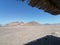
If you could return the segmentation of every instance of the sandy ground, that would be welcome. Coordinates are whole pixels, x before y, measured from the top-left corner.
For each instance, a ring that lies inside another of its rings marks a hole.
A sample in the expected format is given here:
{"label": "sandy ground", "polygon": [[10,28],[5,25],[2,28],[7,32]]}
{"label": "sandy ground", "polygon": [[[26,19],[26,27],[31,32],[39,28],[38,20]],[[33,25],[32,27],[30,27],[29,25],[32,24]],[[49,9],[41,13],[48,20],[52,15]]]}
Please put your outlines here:
{"label": "sandy ground", "polygon": [[[46,35],[48,35],[53,32],[59,32],[60,33],[60,25],[42,25],[40,26],[22,26],[8,27],[0,27],[0,45],[22,45],[26,43],[37,39],[42,37]],[[59,37],[60,35],[60,34],[58,34]]]}

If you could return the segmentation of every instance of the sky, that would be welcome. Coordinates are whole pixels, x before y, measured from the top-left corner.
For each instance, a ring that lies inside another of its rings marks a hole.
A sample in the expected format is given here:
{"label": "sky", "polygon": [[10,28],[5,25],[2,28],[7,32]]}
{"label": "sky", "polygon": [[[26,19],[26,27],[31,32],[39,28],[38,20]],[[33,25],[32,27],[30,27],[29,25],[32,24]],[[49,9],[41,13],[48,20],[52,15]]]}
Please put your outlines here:
{"label": "sky", "polygon": [[48,23],[54,24],[55,23],[60,23],[60,15],[55,16],[46,12],[44,12],[44,11],[40,9],[40,11],[38,8],[32,7],[27,4],[27,2],[22,3],[24,2],[20,2],[16,0],[0,0],[0,24],[7,24],[7,23],[19,21],[19,22],[23,21],[24,22],[36,21],[43,24]]}

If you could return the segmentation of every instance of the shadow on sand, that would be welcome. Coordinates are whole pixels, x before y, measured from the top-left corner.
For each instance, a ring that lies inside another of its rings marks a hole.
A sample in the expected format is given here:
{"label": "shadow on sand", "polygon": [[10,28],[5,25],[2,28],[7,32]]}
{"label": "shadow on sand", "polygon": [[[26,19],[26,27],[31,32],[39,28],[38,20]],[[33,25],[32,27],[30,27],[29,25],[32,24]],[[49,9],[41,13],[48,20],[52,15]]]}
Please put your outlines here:
{"label": "shadow on sand", "polygon": [[51,35],[47,35],[47,36],[41,38],[34,41],[29,42],[23,45],[60,45],[60,37],[56,37]]}

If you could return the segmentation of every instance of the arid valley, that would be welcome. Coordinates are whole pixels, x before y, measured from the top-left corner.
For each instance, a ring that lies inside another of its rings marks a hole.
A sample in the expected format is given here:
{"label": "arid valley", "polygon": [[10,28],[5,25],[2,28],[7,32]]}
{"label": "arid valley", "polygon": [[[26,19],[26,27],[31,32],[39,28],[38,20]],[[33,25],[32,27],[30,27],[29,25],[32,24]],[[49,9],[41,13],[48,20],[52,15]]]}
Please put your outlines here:
{"label": "arid valley", "polygon": [[60,37],[60,33],[59,35],[60,31],[60,24],[40,24],[40,25],[35,22],[36,23],[32,22],[34,23],[31,22],[27,24],[22,25],[24,24],[20,25],[16,25],[15,23],[13,27],[13,25],[8,25],[0,27],[0,45],[22,45],[34,40],[42,37],[48,35],[52,34],[50,33],[58,32],[58,34],[56,36]]}

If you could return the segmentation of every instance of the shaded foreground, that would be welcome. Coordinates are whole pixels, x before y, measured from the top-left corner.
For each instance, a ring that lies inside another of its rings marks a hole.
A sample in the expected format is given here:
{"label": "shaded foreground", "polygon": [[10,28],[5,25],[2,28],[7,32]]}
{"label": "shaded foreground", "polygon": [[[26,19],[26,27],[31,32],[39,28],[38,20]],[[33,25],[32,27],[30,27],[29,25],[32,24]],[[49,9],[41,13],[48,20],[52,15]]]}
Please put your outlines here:
{"label": "shaded foreground", "polygon": [[47,35],[47,36],[41,38],[34,41],[29,42],[29,43],[23,45],[60,45],[60,38],[58,37],[56,37],[51,35]]}
{"label": "shaded foreground", "polygon": [[[34,40],[38,39],[47,35],[51,34],[53,32],[59,32],[60,33],[60,25],[42,25],[38,26],[22,26],[8,27],[0,27],[0,45],[22,45]],[[59,34],[56,36],[60,37],[60,34]]]}

